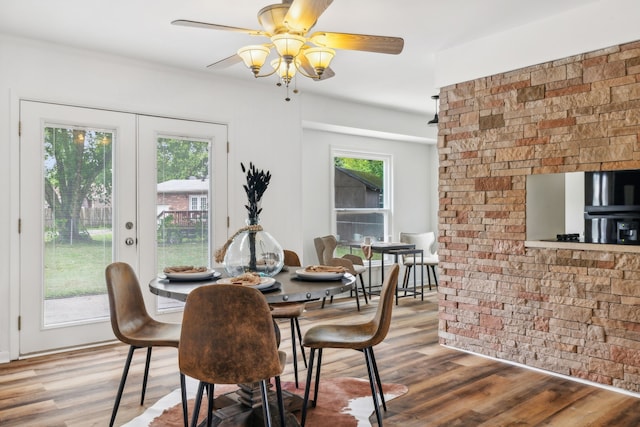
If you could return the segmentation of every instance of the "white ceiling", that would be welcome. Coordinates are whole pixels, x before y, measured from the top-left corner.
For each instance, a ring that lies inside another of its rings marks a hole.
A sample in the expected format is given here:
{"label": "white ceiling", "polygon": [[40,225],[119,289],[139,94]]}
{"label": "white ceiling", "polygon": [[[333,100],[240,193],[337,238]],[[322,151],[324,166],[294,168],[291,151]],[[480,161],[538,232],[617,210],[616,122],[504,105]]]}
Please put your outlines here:
{"label": "white ceiling", "polygon": [[[331,66],[337,76],[319,83],[305,78],[297,80],[300,90],[366,103],[382,105],[432,116],[435,106],[430,97],[438,91],[434,86],[434,53],[486,36],[547,18],[596,0],[351,0],[335,0],[318,20],[314,30],[404,37],[405,47],[400,56],[340,50]],[[219,75],[227,75],[250,84],[275,84],[275,77],[255,80],[242,63],[221,71],[206,70],[208,64],[231,55],[242,45],[260,43],[265,40],[238,33],[174,26],[169,23],[176,19],[187,19],[239,27],[258,29],[257,13],[260,8],[277,1],[257,0],[0,0],[0,33],[36,39],[159,63],[209,74],[213,78]]]}

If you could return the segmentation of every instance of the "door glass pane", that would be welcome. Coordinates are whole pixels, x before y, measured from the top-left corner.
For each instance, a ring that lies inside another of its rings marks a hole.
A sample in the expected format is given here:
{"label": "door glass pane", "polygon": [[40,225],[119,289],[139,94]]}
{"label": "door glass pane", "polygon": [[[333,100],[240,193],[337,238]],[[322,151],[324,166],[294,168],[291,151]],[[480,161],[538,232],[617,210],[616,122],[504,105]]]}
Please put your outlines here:
{"label": "door glass pane", "polygon": [[[209,164],[211,142],[207,141],[169,137],[158,137],[157,142],[157,239],[158,274],[162,274],[163,267],[177,265],[210,266],[209,213],[208,209],[209,189]],[[181,303],[171,299],[159,298],[159,309],[165,309],[181,307]]]}
{"label": "door glass pane", "polygon": [[112,262],[112,153],[114,132],[109,130],[61,125],[47,125],[44,129],[44,228],[43,232],[44,250],[44,327],[102,319],[109,317],[109,308],[104,277],[104,267]]}

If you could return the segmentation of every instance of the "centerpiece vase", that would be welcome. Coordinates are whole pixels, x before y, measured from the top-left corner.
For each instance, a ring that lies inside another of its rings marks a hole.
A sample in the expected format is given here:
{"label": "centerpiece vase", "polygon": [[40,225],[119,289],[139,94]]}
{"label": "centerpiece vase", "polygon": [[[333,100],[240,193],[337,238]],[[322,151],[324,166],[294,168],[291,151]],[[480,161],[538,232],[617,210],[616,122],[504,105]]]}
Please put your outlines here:
{"label": "centerpiece vase", "polygon": [[247,219],[247,226],[244,231],[239,232],[233,239],[226,251],[223,264],[227,273],[231,278],[249,272],[257,273],[263,276],[270,277],[274,276],[280,272],[284,264],[284,253],[282,248],[271,234],[261,229],[258,217]]}

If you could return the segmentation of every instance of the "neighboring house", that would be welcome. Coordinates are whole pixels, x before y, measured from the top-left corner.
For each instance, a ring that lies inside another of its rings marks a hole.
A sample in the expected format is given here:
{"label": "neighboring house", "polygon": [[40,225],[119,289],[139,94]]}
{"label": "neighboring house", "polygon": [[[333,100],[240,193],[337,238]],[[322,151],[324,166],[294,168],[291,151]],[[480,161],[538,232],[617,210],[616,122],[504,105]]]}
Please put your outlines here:
{"label": "neighboring house", "polygon": [[157,215],[160,237],[168,243],[178,243],[185,237],[205,236],[208,228],[208,203],[209,179],[189,178],[191,179],[176,179],[163,182],[157,185]]}
{"label": "neighboring house", "polygon": [[157,184],[157,199],[158,215],[163,211],[187,211],[208,210],[209,179],[204,179],[193,178],[189,179],[174,179]]}
{"label": "neighboring house", "polygon": [[378,208],[383,206],[382,199],[382,178],[369,173],[335,167],[335,206],[338,208]]}
{"label": "neighboring house", "polygon": [[[335,209],[377,209],[383,207],[383,182],[382,178],[369,173],[335,167]],[[365,212],[350,212],[344,211],[337,214],[336,227],[336,232],[338,240],[359,242],[363,236],[372,236],[379,240],[384,240],[384,219],[379,213]]]}

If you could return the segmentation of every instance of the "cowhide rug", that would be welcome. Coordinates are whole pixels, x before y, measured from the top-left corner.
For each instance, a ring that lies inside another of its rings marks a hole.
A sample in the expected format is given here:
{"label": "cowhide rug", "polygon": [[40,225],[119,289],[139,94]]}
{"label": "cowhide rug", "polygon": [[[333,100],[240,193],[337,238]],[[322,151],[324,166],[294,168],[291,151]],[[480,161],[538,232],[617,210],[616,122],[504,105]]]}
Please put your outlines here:
{"label": "cowhide rug", "polygon": [[[306,427],[323,427],[327,426],[342,427],[362,427],[371,426],[369,419],[372,415],[375,421],[373,401],[368,380],[353,378],[321,378],[317,407],[308,409]],[[142,414],[122,427],[182,427],[182,413],[180,401],[180,390],[175,390],[160,400]],[[398,384],[382,384],[387,406],[391,400],[408,392],[407,386]],[[305,391],[301,388],[297,390],[293,382],[282,381],[282,388],[303,397]],[[196,384],[191,382],[187,385],[189,398],[189,414],[191,418],[193,408],[193,397]],[[236,385],[221,385],[215,387],[215,395],[224,394],[236,389]],[[206,415],[206,396],[201,407],[201,419]],[[295,413],[299,421],[301,413]]]}

